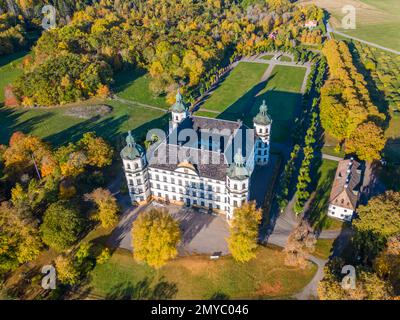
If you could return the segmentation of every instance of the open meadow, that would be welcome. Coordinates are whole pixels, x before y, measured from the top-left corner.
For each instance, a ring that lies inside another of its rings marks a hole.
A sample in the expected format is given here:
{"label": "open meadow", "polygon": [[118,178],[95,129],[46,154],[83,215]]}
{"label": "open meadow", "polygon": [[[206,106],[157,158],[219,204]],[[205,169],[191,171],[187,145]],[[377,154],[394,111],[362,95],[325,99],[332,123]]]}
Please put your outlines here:
{"label": "open meadow", "polygon": [[[311,0],[301,0],[300,3],[307,4],[313,3],[327,10],[330,14],[330,22],[333,28],[352,36],[390,48],[395,50],[400,51],[400,38],[397,33],[400,27],[400,21],[398,15],[400,11],[400,1],[396,0]],[[341,9],[347,5],[352,5],[356,10],[356,29],[343,29],[341,21],[345,14]]]}
{"label": "open meadow", "polygon": [[118,249],[113,254],[110,260],[102,265],[97,265],[91,274],[91,279],[88,285],[92,294],[110,299],[147,299],[151,298],[164,299],[226,299],[253,298],[260,299],[287,298],[301,290],[311,279],[316,271],[316,266],[310,263],[305,270],[284,266],[284,255],[280,249],[267,247],[259,247],[256,258],[246,263],[236,263],[230,255],[213,261],[207,256],[195,256],[181,257],[172,261],[157,271],[145,265],[135,262],[130,252]]}

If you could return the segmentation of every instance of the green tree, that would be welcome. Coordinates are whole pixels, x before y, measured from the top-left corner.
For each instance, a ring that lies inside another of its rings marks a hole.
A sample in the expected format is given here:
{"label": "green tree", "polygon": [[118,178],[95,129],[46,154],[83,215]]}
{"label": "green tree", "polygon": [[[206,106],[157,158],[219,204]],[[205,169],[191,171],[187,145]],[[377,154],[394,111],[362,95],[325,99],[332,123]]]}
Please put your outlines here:
{"label": "green tree", "polygon": [[377,196],[370,199],[366,205],[363,205],[358,208],[358,217],[353,223],[357,230],[362,231],[370,231],[386,237],[392,236],[400,233],[400,192],[387,191],[386,193]]}
{"label": "green tree", "polygon": [[66,249],[77,241],[79,235],[83,228],[83,220],[80,216],[79,211],[66,201],[59,201],[50,205],[45,212],[43,222],[40,228],[42,235],[43,242],[52,248],[56,249],[58,252]]}
{"label": "green tree", "polygon": [[132,232],[132,243],[134,250],[134,256],[135,260],[145,262],[152,267],[159,268],[165,264],[170,259],[174,258],[177,254],[177,246],[181,238],[181,234],[178,222],[174,220],[168,212],[164,210],[151,209],[150,211],[140,214],[136,221],[133,223]]}
{"label": "green tree", "polygon": [[255,202],[249,202],[234,210],[234,213],[230,228],[230,236],[227,240],[229,249],[234,259],[240,262],[247,262],[256,256],[257,243],[259,227],[262,217],[261,209],[257,209]]}

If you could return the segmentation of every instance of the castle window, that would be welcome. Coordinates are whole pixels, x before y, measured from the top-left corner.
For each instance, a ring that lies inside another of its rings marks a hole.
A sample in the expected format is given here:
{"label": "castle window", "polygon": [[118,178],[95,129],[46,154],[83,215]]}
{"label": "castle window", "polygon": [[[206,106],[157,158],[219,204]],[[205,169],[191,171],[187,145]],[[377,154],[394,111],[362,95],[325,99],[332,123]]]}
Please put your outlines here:
{"label": "castle window", "polygon": [[245,189],[246,188],[246,184],[244,182],[242,185],[242,189]]}
{"label": "castle window", "polygon": [[234,184],[233,187],[234,190],[237,190],[237,184]]}
{"label": "castle window", "polygon": [[131,185],[133,185],[133,180],[131,179],[129,179],[129,185],[133,186]]}
{"label": "castle window", "polygon": [[141,182],[142,184],[141,179],[137,179],[137,184],[141,184]]}
{"label": "castle window", "polygon": [[234,203],[234,207],[238,207],[238,204],[236,200],[234,200],[233,203]]}
{"label": "castle window", "polygon": [[137,163],[135,163],[134,166],[135,170],[136,169],[139,167]]}
{"label": "castle window", "polygon": [[131,167],[129,163],[127,163],[126,167],[128,168],[126,169],[131,169]]}

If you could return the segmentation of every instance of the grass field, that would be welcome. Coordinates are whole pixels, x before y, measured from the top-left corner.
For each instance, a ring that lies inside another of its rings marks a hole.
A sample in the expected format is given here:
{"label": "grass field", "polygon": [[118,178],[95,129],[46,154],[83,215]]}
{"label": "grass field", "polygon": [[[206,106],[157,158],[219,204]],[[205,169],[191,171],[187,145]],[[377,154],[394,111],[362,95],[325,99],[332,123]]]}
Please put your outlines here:
{"label": "grass field", "polygon": [[332,253],[332,248],[334,240],[335,239],[318,239],[315,247],[315,251],[313,253],[314,256],[321,259],[328,259],[329,257]]}
{"label": "grass field", "polygon": [[169,108],[164,96],[157,96],[152,93],[149,88],[150,77],[145,71],[138,69],[127,69],[115,74],[115,82],[112,87],[113,91],[122,98],[139,102],[145,104],[151,105],[167,109]]}
{"label": "grass field", "polygon": [[260,58],[266,60],[270,60],[275,56],[272,54],[268,54],[263,56]]}
{"label": "grass field", "polygon": [[315,194],[310,206],[311,210],[310,215],[310,220],[316,229],[341,229],[342,223],[338,220],[332,219],[327,216],[327,210],[329,198],[338,162],[334,161],[323,159],[321,165],[318,170],[317,173],[318,180]]}
{"label": "grass field", "polygon": [[311,279],[316,271],[315,265],[310,265],[304,270],[284,266],[284,255],[279,249],[260,247],[257,254],[257,258],[247,263],[235,263],[231,257],[223,257],[216,261],[210,260],[208,256],[192,256],[179,258],[172,261],[158,271],[134,261],[130,252],[121,250],[117,250],[106,264],[96,266],[91,275],[89,286],[93,289],[92,293],[112,299],[144,299],[153,298],[176,299],[247,298],[282,298],[289,297],[303,288]]}
{"label": "grass field", "polygon": [[[272,128],[272,140],[280,142],[287,141],[290,136],[290,130],[288,130],[293,124],[295,118],[300,110],[301,102],[301,86],[307,69],[300,67],[283,66],[279,65],[275,66],[270,77],[267,81],[260,82],[262,74],[265,72],[267,65],[254,63],[240,63],[212,94],[196,114],[231,120],[241,119],[252,128],[252,119],[256,115],[263,100],[266,100],[268,107],[268,111],[273,121]],[[222,112],[219,115],[206,111],[213,110]]]}
{"label": "grass field", "polygon": [[141,137],[146,133],[144,129],[149,129],[154,126],[155,127],[166,120],[166,114],[160,111],[144,108],[146,107],[126,105],[115,101],[105,101],[106,104],[112,106],[113,110],[111,113],[99,119],[81,119],[69,116],[64,114],[69,107],[60,107],[49,109],[44,108],[36,109],[13,109],[2,107],[0,109],[0,143],[8,143],[11,134],[16,131],[20,131],[33,134],[45,139],[56,146],[71,141],[76,141],[86,132],[93,131],[109,140],[114,140],[122,133],[135,129],[134,134]]}
{"label": "grass field", "polygon": [[282,55],[279,59],[279,61],[288,62],[292,62],[292,58],[288,57],[289,56]]}
{"label": "grass field", "polygon": [[[302,0],[301,3],[313,3],[327,10],[331,15],[330,21],[334,29],[336,29],[349,35],[393,49],[400,51],[400,38],[397,33],[400,27],[400,21],[398,14],[400,11],[400,1],[396,0],[334,0]],[[352,5],[356,10],[356,29],[352,30],[350,29],[346,30],[342,28],[341,20],[345,15],[341,9],[346,5]]]}
{"label": "grass field", "polygon": [[235,105],[237,111],[238,113],[240,108],[243,113],[245,107],[248,103],[248,99],[253,97],[252,93],[254,88],[261,80],[262,76],[268,67],[268,64],[264,64],[240,62],[220,85],[205,102],[200,109],[204,109],[222,112],[229,107]]}
{"label": "grass field", "polygon": [[22,60],[28,53],[26,52],[20,52],[11,55],[0,57],[0,106],[4,99],[4,87],[15,80],[18,76],[22,74],[22,68],[19,66]]}
{"label": "grass field", "polygon": [[[99,135],[111,140],[119,138],[121,133],[134,129],[136,137],[143,138],[149,128],[156,127],[160,128],[167,125],[168,118],[166,113],[134,104],[127,105],[116,101],[108,100],[104,101],[98,100],[92,100],[61,107],[49,108],[7,108],[3,106],[4,86],[16,79],[22,71],[19,67],[20,62],[27,53],[20,53],[14,55],[3,57],[0,62],[0,144],[8,144],[12,132],[19,131],[36,135],[57,146],[72,141],[78,140],[84,132],[94,131]],[[103,104],[109,105],[113,108],[112,112],[102,118],[83,119],[65,115],[66,111],[70,108],[81,105]],[[146,84],[146,79],[143,75],[131,82],[124,82],[128,84],[121,92],[122,96],[130,97],[137,93],[138,97],[136,100],[153,103],[158,106],[163,106],[161,97],[156,102],[144,99],[150,94],[143,88]],[[125,81],[119,80],[120,85]]]}

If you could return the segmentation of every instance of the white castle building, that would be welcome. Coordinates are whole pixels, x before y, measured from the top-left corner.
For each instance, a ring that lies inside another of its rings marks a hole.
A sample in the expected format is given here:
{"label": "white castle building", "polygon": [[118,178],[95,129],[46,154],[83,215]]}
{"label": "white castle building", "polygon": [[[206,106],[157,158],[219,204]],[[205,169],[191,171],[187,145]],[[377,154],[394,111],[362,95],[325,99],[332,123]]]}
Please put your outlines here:
{"label": "white castle building", "polygon": [[180,93],[178,92],[175,103],[170,110],[172,116],[169,131],[145,152],[143,147],[136,143],[130,131],[126,139],[127,145],[120,151],[132,203],[141,205],[153,199],[189,206],[198,206],[226,214],[228,221],[232,218],[234,209],[249,200],[249,193],[252,173],[255,165],[267,165],[269,158],[271,126],[272,122],[268,114],[265,100],[260,107],[259,112],[253,119],[254,130],[249,128],[240,121],[232,121],[196,116],[189,113]]}

